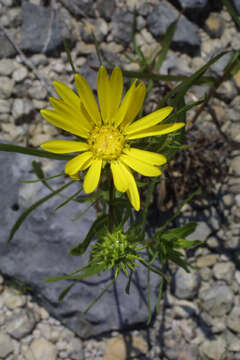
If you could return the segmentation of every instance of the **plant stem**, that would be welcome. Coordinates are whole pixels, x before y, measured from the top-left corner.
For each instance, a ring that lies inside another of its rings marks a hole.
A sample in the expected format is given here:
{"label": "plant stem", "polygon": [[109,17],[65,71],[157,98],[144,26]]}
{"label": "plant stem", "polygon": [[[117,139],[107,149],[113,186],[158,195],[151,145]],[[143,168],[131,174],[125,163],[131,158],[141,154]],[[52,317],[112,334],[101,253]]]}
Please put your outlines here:
{"label": "plant stem", "polygon": [[115,194],[113,180],[111,172],[109,170],[109,230],[112,234],[113,230],[114,222],[114,216],[115,216],[114,212],[114,208],[113,203]]}

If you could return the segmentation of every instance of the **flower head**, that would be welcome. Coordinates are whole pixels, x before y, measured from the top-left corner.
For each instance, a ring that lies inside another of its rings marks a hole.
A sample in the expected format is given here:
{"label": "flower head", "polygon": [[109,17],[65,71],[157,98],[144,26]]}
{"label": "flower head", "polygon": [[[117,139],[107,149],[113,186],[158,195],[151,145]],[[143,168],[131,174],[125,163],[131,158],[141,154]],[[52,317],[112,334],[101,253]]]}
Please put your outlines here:
{"label": "flower head", "polygon": [[130,146],[131,140],[170,133],[183,127],[184,123],[174,123],[157,125],[171,113],[172,107],[168,106],[149,114],[139,120],[134,121],[142,106],[146,91],[144,82],[137,83],[136,79],[122,100],[123,80],[121,69],[116,66],[109,77],[104,66],[101,66],[98,73],[97,82],[98,106],[92,91],[87,82],[81,75],[75,74],[76,93],[63,83],[55,81],[53,84],[61,99],[50,97],[50,102],[54,109],[52,110],[45,109],[41,111],[42,116],[52,124],[86,140],[84,141],[52,140],[42,143],[41,148],[54,153],[80,153],[66,164],[64,172],[74,179],[79,179],[79,172],[88,169],[84,179],[83,187],[86,194],[94,191],[98,185],[102,168],[106,163],[110,164],[114,185],[119,192],[126,192],[132,205],[137,210],[141,209],[138,189],[131,169],[145,176],[161,176],[160,166],[166,163],[166,158],[161,154],[143,150]]}

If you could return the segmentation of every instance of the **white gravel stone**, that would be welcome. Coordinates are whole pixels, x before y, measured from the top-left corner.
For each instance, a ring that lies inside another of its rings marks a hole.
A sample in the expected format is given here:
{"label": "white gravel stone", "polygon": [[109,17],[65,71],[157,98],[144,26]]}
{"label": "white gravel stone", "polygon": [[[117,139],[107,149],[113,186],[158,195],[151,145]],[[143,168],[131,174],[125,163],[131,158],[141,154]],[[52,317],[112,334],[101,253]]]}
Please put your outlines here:
{"label": "white gravel stone", "polygon": [[9,100],[6,100],[0,99],[0,111],[1,115],[3,113],[10,113],[11,103]]}
{"label": "white gravel stone", "polygon": [[5,76],[0,76],[0,82],[1,86],[0,87],[0,98],[5,99],[7,99],[12,95],[14,87],[14,81]]}
{"label": "white gravel stone", "polygon": [[26,298],[18,291],[12,288],[6,288],[4,292],[4,299],[5,303],[8,308],[8,309],[12,310],[19,307],[23,307],[24,306],[26,302]]}
{"label": "white gravel stone", "polygon": [[200,353],[203,357],[205,359],[217,360],[221,360],[226,350],[226,342],[224,338],[218,338],[218,339],[211,341],[208,340],[203,343],[200,347]]}
{"label": "white gravel stone", "polygon": [[8,76],[12,74],[15,68],[14,62],[12,60],[8,59],[1,59],[0,62],[0,75]]}
{"label": "white gravel stone", "polygon": [[9,335],[6,334],[2,332],[0,332],[0,358],[3,359],[8,355],[13,352],[14,349],[12,341]]}
{"label": "white gravel stone", "polygon": [[13,72],[12,77],[17,83],[20,82],[21,82],[26,79],[28,75],[28,71],[27,71],[26,67],[22,66],[20,66]]}
{"label": "white gravel stone", "polygon": [[35,360],[56,360],[57,356],[57,350],[55,345],[43,338],[38,338],[40,339],[35,339],[32,343],[30,347],[31,349]]}

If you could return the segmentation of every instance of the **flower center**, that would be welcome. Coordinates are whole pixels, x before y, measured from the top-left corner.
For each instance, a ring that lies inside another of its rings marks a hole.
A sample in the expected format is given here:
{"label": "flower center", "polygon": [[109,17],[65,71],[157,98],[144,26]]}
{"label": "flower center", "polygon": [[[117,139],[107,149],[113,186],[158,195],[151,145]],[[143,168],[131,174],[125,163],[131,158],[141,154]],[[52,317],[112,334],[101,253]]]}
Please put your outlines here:
{"label": "flower center", "polygon": [[88,140],[89,145],[91,150],[95,156],[104,160],[112,160],[117,159],[120,155],[122,151],[124,144],[124,137],[119,130],[109,125],[107,125],[100,127],[95,127],[90,136]]}

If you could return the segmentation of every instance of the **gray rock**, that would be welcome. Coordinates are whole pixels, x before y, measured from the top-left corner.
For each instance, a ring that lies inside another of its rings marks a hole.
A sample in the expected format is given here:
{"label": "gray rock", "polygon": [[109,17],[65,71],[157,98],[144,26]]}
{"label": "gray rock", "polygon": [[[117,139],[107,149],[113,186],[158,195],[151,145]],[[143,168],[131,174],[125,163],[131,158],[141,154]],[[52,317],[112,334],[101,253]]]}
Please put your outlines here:
{"label": "gray rock", "polygon": [[[155,38],[162,38],[166,32],[169,25],[178,18],[179,14],[177,10],[170,4],[166,0],[162,0],[159,4],[155,6],[152,12],[148,15],[147,20],[147,25],[149,30]],[[176,31],[174,35],[172,45],[176,48],[181,51],[187,51],[194,52],[199,49],[200,43],[199,29],[196,25],[192,23],[183,16],[181,16],[179,21],[177,27]]]}
{"label": "gray rock", "polygon": [[120,11],[115,12],[112,18],[112,34],[114,38],[115,41],[122,44],[127,47],[131,41],[132,35],[133,16],[134,15],[127,11],[120,10]]}
{"label": "gray rock", "polygon": [[217,13],[211,13],[207,19],[205,23],[205,29],[208,34],[213,38],[219,38],[222,36],[224,27],[224,23],[222,17]]}
{"label": "gray rock", "polygon": [[51,25],[51,20],[52,16],[49,8],[40,7],[29,2],[24,2],[22,5],[22,37],[21,48],[26,51],[33,53],[48,52],[56,50],[62,43],[62,37],[64,37],[68,40],[70,40],[70,35],[68,30],[63,21],[58,13],[54,13],[54,17]]}
{"label": "gray rock", "polygon": [[240,176],[240,156],[237,156],[233,158],[230,165],[230,168],[233,174],[233,175],[238,176]]}
{"label": "gray rock", "polygon": [[235,332],[240,333],[240,308],[237,306],[235,306],[229,315],[227,319],[227,325],[231,330]]}
{"label": "gray rock", "polygon": [[233,4],[239,15],[240,15],[240,4],[239,0],[231,0]]}
{"label": "gray rock", "polygon": [[184,269],[180,268],[179,268],[174,275],[172,283],[173,292],[175,296],[181,299],[193,299],[197,294],[200,284],[200,277],[198,273],[196,272],[187,273]]}
{"label": "gray rock", "polygon": [[0,85],[1,83],[0,90],[0,98],[4,99],[8,99],[12,94],[13,92],[14,84],[13,80],[12,80],[5,76],[1,76],[0,79]]}
{"label": "gray rock", "polygon": [[5,304],[8,308],[8,309],[12,310],[19,307],[23,307],[24,306],[26,302],[26,298],[18,291],[12,288],[6,288],[3,295],[4,296],[4,300]]}
{"label": "gray rock", "polygon": [[6,100],[0,99],[0,113],[2,114],[6,114],[10,112],[11,104],[9,100]]}
{"label": "gray rock", "polygon": [[[17,53],[16,49],[13,46],[2,31],[0,31],[0,44],[1,42],[0,51],[0,58],[8,58],[16,55]],[[13,35],[13,36],[15,40],[15,37],[10,31],[10,35]]]}
{"label": "gray rock", "polygon": [[94,43],[94,39],[93,34],[94,34],[98,42],[103,42],[104,39],[108,32],[108,27],[106,22],[102,19],[90,19],[85,21],[81,29],[81,36],[82,40],[86,43]]}
{"label": "gray rock", "polygon": [[28,99],[15,99],[12,106],[12,114],[16,124],[21,124],[28,121],[28,120],[32,118],[34,110],[33,102]]}
{"label": "gray rock", "polygon": [[208,340],[203,342],[200,346],[200,354],[204,359],[215,360],[219,360],[223,359],[223,357],[226,351],[227,343],[226,345],[226,341],[223,337],[219,338],[215,340]]}
{"label": "gray rock", "polygon": [[232,282],[235,270],[235,267],[233,263],[231,262],[220,262],[216,264],[215,265],[213,269],[213,273],[216,279],[221,280],[225,280],[230,286]]}
{"label": "gray rock", "polygon": [[52,360],[56,360],[57,358],[57,350],[55,345],[43,338],[33,340],[30,346],[31,350],[33,354],[33,358],[37,360],[43,360],[41,359]]}
{"label": "gray rock", "polygon": [[[19,229],[11,243],[6,244],[6,238],[12,226],[23,210],[31,204],[30,198],[34,201],[49,194],[49,190],[40,184],[35,182],[36,187],[25,198],[24,202],[19,202],[20,179],[31,179],[31,157],[6,153],[0,153],[0,162],[1,168],[0,179],[1,183],[0,194],[2,209],[5,209],[0,218],[0,242],[1,246],[0,259],[0,272],[23,282],[31,287],[36,299],[42,303],[51,315],[57,318],[81,337],[87,337],[115,329],[125,329],[138,323],[144,323],[147,319],[147,302],[146,298],[147,280],[147,272],[144,268],[139,266],[138,273],[134,277],[129,296],[125,292],[126,278],[120,275],[115,288],[111,288],[97,304],[85,316],[81,313],[99,294],[110,280],[110,274],[106,273],[93,277],[88,282],[78,282],[62,303],[58,304],[59,293],[70,284],[67,280],[49,284],[45,282],[46,278],[51,275],[58,276],[70,273],[86,264],[87,256],[79,257],[74,257],[69,254],[69,250],[84,239],[95,216],[95,210],[92,209],[78,221],[73,223],[72,219],[78,215],[87,207],[83,204],[69,204],[55,212],[52,210],[63,200],[59,196],[44,204],[33,212],[29,216]],[[152,301],[156,300],[157,289],[160,281],[159,276],[151,273]],[[45,175],[55,174],[63,171],[64,164],[54,160],[50,162],[54,169]],[[64,195],[71,195],[79,186],[75,182]],[[62,186],[62,178],[57,178],[51,182],[52,186],[58,187]]]}
{"label": "gray rock", "polygon": [[3,359],[14,351],[14,349],[12,341],[10,337],[6,334],[2,332],[0,332],[0,358]]}
{"label": "gray rock", "polygon": [[[75,17],[86,17],[90,15],[90,16],[94,14],[93,10],[94,0],[70,0],[72,1],[64,0],[60,0],[64,7],[68,9]],[[104,3],[104,9],[106,5]]]}
{"label": "gray rock", "polygon": [[187,10],[191,9],[192,10],[197,10],[206,8],[207,4],[208,4],[208,0],[177,0],[182,9]]}
{"label": "gray rock", "polygon": [[227,346],[228,351],[231,351],[235,353],[239,353],[240,351],[240,338],[232,333],[233,332],[227,331],[226,338],[227,338],[228,348]]}
{"label": "gray rock", "polygon": [[17,83],[22,82],[26,79],[28,75],[28,71],[26,67],[21,65],[13,72],[12,77]]}
{"label": "gray rock", "polygon": [[3,59],[1,60],[0,61],[0,75],[8,76],[12,74],[15,68],[15,66],[12,60],[8,59]]}
{"label": "gray rock", "polygon": [[97,0],[96,4],[96,8],[98,11],[101,17],[109,21],[112,17],[116,7],[115,0]]}
{"label": "gray rock", "polygon": [[22,309],[17,313],[13,313],[7,320],[6,328],[8,333],[13,337],[19,340],[20,339],[29,334],[30,334],[34,327],[35,327],[36,321],[34,314],[31,309]]}
{"label": "gray rock", "polygon": [[28,90],[28,92],[29,96],[33,99],[41,100],[46,99],[46,98],[48,94],[46,88],[43,87],[39,81],[34,81],[32,85]]}
{"label": "gray rock", "polygon": [[68,345],[67,349],[71,357],[71,359],[76,360],[84,360],[84,356],[83,347],[81,340],[77,338],[73,338],[69,344]]}
{"label": "gray rock", "polygon": [[205,290],[200,293],[201,305],[201,306],[205,311],[209,312],[211,316],[221,316],[227,313],[231,310],[233,304],[234,298],[234,296],[232,290],[227,286],[219,282],[220,283],[215,283],[209,290]]}

